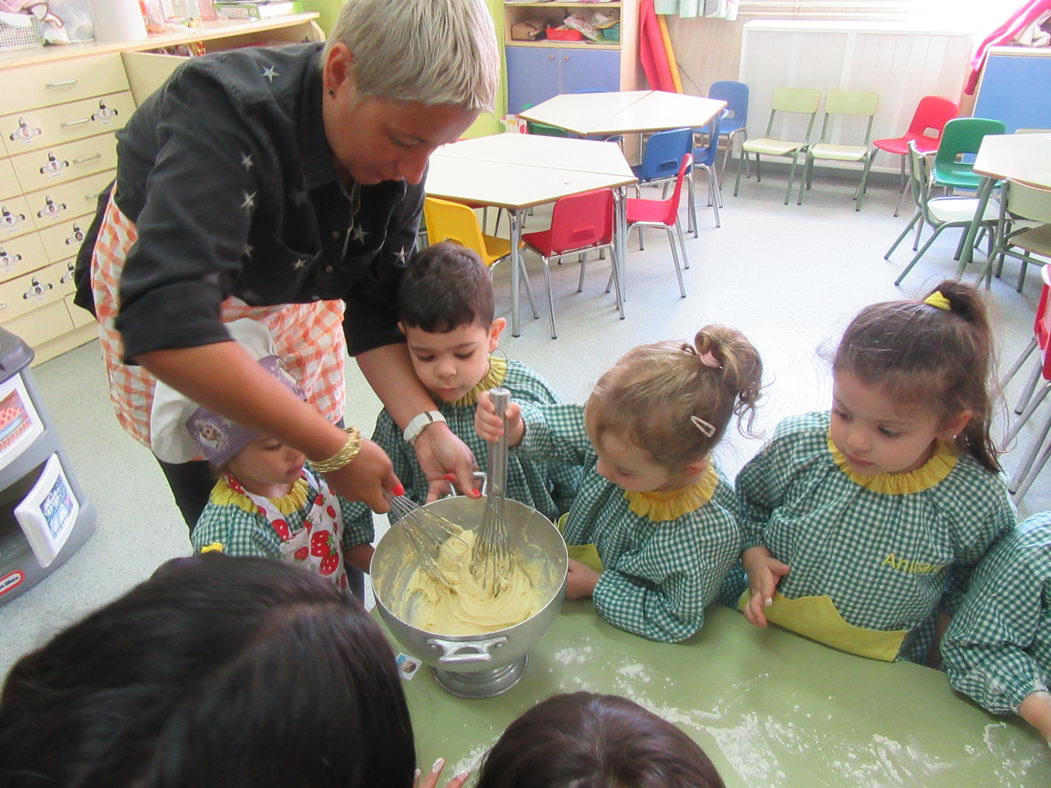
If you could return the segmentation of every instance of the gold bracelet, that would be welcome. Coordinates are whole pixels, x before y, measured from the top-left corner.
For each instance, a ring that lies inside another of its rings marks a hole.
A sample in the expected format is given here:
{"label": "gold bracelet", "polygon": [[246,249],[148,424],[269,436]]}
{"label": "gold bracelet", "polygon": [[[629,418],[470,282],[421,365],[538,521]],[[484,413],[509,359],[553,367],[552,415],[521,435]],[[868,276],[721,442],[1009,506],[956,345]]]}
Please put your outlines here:
{"label": "gold bracelet", "polygon": [[311,462],[312,468],[321,473],[328,473],[342,468],[352,462],[359,452],[360,448],[360,432],[354,427],[346,427],[345,431],[347,435],[346,441],[337,453],[322,461]]}

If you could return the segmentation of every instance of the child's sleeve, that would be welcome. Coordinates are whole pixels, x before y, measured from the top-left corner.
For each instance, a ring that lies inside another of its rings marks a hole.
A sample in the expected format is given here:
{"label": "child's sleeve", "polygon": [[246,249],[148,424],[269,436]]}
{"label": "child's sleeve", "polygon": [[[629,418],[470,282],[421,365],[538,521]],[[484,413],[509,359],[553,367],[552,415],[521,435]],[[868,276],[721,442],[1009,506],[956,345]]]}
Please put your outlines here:
{"label": "child's sleeve", "polygon": [[744,466],[737,476],[735,483],[737,498],[737,513],[743,537],[742,550],[758,546],[765,546],[764,530],[773,512],[781,504],[786,486],[779,468],[783,454],[782,446],[776,441],[764,448]]}
{"label": "child's sleeve", "polygon": [[614,626],[654,640],[672,642],[684,640],[698,631],[704,623],[704,610],[714,598],[726,573],[737,557],[738,531],[731,518],[714,527],[711,522],[692,523],[684,528],[657,526],[652,537],[638,553],[622,557],[616,570],[605,569],[593,593],[593,599],[598,613]]}
{"label": "child's sleeve", "polygon": [[1051,666],[1041,664],[1029,651],[1036,643],[1046,642],[1051,635],[1051,623],[1042,604],[1046,584],[1018,549],[1016,540],[1009,538],[996,549],[975,573],[973,585],[959,612],[954,617],[943,639],[941,648],[946,671],[953,687],[969,696],[990,712],[1001,714],[1016,712],[1020,703],[1031,693],[1048,690],[1045,678]]}
{"label": "child's sleeve", "polygon": [[375,538],[374,517],[373,511],[365,504],[360,502],[352,502],[337,494],[337,499],[340,505],[342,526],[343,530],[341,541],[344,552],[356,546],[363,544],[371,544]]}
{"label": "child's sleeve", "polygon": [[241,556],[279,558],[281,553],[267,536],[270,526],[266,519],[234,505],[217,505],[209,503],[203,511],[191,534],[191,544],[195,553],[207,549],[216,549],[232,556]]}
{"label": "child's sleeve", "polygon": [[1010,500],[1005,486],[997,479],[994,486],[985,485],[981,491],[964,489],[958,499],[964,509],[956,518],[961,532],[956,553],[956,559],[948,571],[945,588],[940,605],[941,609],[953,615],[961,607],[970,584],[973,571],[993,545],[1013,532],[1017,521],[1016,511]]}
{"label": "child's sleeve", "polygon": [[593,459],[593,451],[584,426],[584,406],[573,404],[559,404],[539,405],[520,403],[522,415],[525,425],[525,435],[517,450],[527,457],[559,461],[571,465],[586,465]]}

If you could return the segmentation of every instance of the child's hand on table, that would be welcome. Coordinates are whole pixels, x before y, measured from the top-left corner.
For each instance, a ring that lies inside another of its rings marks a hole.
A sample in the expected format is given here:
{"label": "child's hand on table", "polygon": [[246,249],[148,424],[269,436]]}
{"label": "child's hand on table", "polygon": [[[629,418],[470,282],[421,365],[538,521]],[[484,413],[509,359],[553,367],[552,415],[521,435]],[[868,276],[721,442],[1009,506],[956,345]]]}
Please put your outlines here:
{"label": "child's hand on table", "polygon": [[601,574],[581,562],[570,560],[568,566],[566,597],[570,599],[586,598],[592,596]]}
{"label": "child's hand on table", "polygon": [[[430,771],[426,775],[422,775],[418,769],[416,773],[413,784],[413,788],[436,788],[442,771],[446,764],[445,758],[439,758],[433,765]],[[446,784],[445,788],[461,788],[466,782],[470,775],[469,771],[455,776]]]}
{"label": "child's hand on table", "polygon": [[[488,442],[493,443],[497,442],[503,433],[503,426],[502,421],[497,415],[488,391],[479,392],[475,418],[475,426],[477,434]],[[508,433],[508,446],[513,447],[520,443],[524,435],[525,427],[522,419],[520,406],[511,400],[507,405],[506,414]]]}
{"label": "child's hand on table", "polygon": [[766,627],[768,623],[762,609],[770,604],[780,580],[791,570],[789,566],[777,560],[766,547],[755,547],[745,550],[742,556],[742,565],[748,576],[751,596],[743,612],[751,624],[761,627]]}

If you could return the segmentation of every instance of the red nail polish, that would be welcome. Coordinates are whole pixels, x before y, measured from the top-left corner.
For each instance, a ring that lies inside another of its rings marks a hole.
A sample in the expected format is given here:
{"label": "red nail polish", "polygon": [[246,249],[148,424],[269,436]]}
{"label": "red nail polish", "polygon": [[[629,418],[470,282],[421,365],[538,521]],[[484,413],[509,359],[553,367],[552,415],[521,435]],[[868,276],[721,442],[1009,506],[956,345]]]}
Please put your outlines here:
{"label": "red nail polish", "polygon": [[442,477],[447,481],[452,482],[456,482],[456,477],[454,473],[447,473]]}
{"label": "red nail polish", "polygon": [[467,495],[473,499],[477,499],[481,497],[480,491],[475,489],[471,489],[473,490],[468,491]]}
{"label": "red nail polish", "polygon": [[399,483],[394,487],[393,491],[395,495],[400,496],[405,494],[405,489],[403,485]]}

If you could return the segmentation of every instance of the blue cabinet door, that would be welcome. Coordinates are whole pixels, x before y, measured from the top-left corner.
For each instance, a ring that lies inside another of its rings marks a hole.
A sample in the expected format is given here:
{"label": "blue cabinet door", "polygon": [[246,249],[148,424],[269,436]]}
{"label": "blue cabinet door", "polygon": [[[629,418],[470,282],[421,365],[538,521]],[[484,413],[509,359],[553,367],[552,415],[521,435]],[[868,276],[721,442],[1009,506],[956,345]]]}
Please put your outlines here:
{"label": "blue cabinet door", "polygon": [[559,93],[559,62],[557,50],[538,47],[516,47],[508,46],[506,50],[508,85],[508,113],[516,114],[526,108],[543,102]]}
{"label": "blue cabinet door", "polygon": [[585,90],[616,91],[620,90],[620,53],[616,50],[588,50],[567,48],[559,50],[558,57],[561,74],[560,93],[572,93]]}

